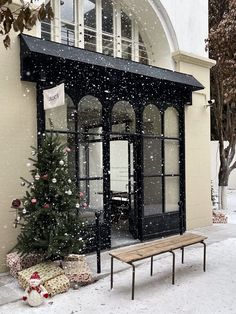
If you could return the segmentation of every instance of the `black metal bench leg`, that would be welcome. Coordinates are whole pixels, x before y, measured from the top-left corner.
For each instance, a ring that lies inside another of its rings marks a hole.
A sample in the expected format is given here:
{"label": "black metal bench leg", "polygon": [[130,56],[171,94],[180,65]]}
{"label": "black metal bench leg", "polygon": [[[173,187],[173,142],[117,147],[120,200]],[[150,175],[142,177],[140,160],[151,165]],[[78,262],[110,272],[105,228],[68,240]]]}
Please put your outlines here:
{"label": "black metal bench leg", "polygon": [[182,254],[182,264],[184,264],[184,247],[181,248]]}
{"label": "black metal bench leg", "polygon": [[113,257],[111,257],[111,279],[110,277],[111,281],[110,284],[111,282],[111,291],[113,288]]}
{"label": "black metal bench leg", "polygon": [[135,266],[132,264],[131,263],[132,269],[132,295],[131,299],[134,300],[134,295],[135,281]]}
{"label": "black metal bench leg", "polygon": [[153,273],[153,255],[151,258],[151,267],[150,274],[152,277]]}
{"label": "black metal bench leg", "polygon": [[173,251],[169,251],[171,252],[173,257],[172,270],[172,283],[174,286],[175,282],[175,253]]}
{"label": "black metal bench leg", "polygon": [[203,270],[205,273],[206,269],[206,243],[204,242],[201,243],[204,245],[204,249],[203,262]]}

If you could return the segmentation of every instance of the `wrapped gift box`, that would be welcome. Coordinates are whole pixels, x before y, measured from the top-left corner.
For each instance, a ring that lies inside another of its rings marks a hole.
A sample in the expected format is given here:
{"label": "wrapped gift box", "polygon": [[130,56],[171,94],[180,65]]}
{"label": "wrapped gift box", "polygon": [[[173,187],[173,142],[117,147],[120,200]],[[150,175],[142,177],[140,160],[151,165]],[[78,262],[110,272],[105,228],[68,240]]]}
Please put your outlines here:
{"label": "wrapped gift box", "polygon": [[74,254],[70,254],[66,257],[65,257],[64,261],[81,261],[81,262],[85,261],[85,257],[84,255]]}
{"label": "wrapped gift box", "polygon": [[92,281],[92,273],[88,264],[86,261],[85,257],[80,255],[77,255],[77,259],[68,260],[69,256],[66,261],[63,262],[63,268],[65,272],[65,274],[71,282],[83,283],[84,284],[91,283]]}
{"label": "wrapped gift box", "polygon": [[41,263],[21,271],[18,274],[18,282],[20,286],[24,289],[28,286],[30,277],[34,272],[38,272],[41,279],[41,283],[44,285],[46,281],[47,281],[56,277],[64,274],[64,273],[63,269],[62,269],[51,262],[46,262],[48,263]]}
{"label": "wrapped gift box", "polygon": [[213,212],[213,223],[228,223],[228,218],[225,213],[214,211]]}
{"label": "wrapped gift box", "polygon": [[6,255],[6,263],[9,268],[9,269],[10,274],[14,277],[17,277],[19,271],[20,271],[35,265],[41,262],[43,259],[42,255],[38,254],[32,254],[22,255],[17,252],[13,252]]}
{"label": "wrapped gift box", "polygon": [[66,292],[69,290],[70,286],[70,282],[66,275],[60,275],[56,277],[49,280],[44,283],[44,286],[51,297],[57,294],[61,293]]}

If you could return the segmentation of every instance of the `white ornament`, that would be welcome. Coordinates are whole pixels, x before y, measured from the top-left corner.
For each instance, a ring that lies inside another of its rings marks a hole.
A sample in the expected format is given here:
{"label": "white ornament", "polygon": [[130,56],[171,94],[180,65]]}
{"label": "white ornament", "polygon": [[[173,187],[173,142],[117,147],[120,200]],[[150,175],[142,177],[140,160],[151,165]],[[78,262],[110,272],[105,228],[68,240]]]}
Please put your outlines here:
{"label": "white ornament", "polygon": [[70,184],[72,182],[71,179],[68,179],[68,183]]}
{"label": "white ornament", "polygon": [[64,165],[64,161],[62,160],[60,160],[59,163],[62,167]]}
{"label": "white ornament", "polygon": [[80,204],[78,203],[76,203],[76,208],[79,208],[80,206]]}
{"label": "white ornament", "polygon": [[53,178],[52,181],[52,183],[56,183],[57,182],[56,178]]}
{"label": "white ornament", "polygon": [[17,221],[19,222],[21,218],[20,216],[17,216]]}
{"label": "white ornament", "polygon": [[72,191],[70,190],[68,190],[67,193],[68,195],[72,195]]}
{"label": "white ornament", "polygon": [[27,213],[25,212],[27,212],[25,208],[23,208],[22,213],[25,214]]}
{"label": "white ornament", "polygon": [[27,302],[28,302],[29,305],[33,307],[36,307],[42,304],[44,299],[44,298],[48,298],[48,293],[46,289],[41,284],[41,280],[39,274],[36,272],[34,272],[31,276],[31,277],[29,281],[29,286],[26,288],[25,293],[22,299]]}
{"label": "white ornament", "polygon": [[39,180],[40,179],[40,175],[37,173],[35,176],[35,180]]}

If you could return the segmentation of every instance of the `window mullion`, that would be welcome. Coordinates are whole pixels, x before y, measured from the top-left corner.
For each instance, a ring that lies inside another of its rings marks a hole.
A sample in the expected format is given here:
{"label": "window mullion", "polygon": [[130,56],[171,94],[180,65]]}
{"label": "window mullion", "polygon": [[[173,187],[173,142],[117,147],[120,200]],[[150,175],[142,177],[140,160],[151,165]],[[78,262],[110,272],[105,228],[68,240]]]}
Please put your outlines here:
{"label": "window mullion", "polygon": [[78,1],[74,0],[74,37],[75,39],[74,44],[77,48],[78,44],[78,27],[77,29],[78,21],[78,13],[77,15],[78,11]]}
{"label": "window mullion", "polygon": [[139,31],[137,23],[133,18],[132,23],[132,60],[139,62]]}
{"label": "window mullion", "polygon": [[52,4],[53,4],[53,8],[54,12],[56,18],[53,21],[53,25],[52,32],[53,30],[52,37],[55,42],[61,42],[61,16],[60,1],[58,1],[54,0]]}
{"label": "window mullion", "polygon": [[115,44],[114,51],[114,56],[122,58],[121,43],[121,10],[120,3],[119,5],[118,3],[114,5],[114,17],[115,21],[114,25],[115,35],[114,46]]}
{"label": "window mullion", "polygon": [[96,0],[96,27],[97,33],[96,40],[97,52],[102,52],[102,0]]}
{"label": "window mullion", "polygon": [[78,22],[77,27],[78,37],[77,35],[78,42],[77,46],[80,48],[84,48],[84,0],[78,0],[77,15],[78,13]]}

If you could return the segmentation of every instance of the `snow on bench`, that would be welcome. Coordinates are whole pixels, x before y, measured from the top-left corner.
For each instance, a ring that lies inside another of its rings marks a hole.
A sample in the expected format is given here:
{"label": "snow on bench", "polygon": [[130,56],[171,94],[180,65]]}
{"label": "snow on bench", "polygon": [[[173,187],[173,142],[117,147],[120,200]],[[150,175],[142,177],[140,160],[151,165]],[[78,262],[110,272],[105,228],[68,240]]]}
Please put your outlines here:
{"label": "snow on bench", "polygon": [[175,282],[175,255],[174,250],[178,249],[182,249],[182,263],[184,263],[184,248],[188,246],[200,243],[204,245],[203,266],[204,273],[206,269],[206,245],[204,241],[207,237],[196,234],[191,233],[187,233],[182,235],[173,236],[163,239],[155,240],[127,247],[114,250],[108,253],[111,257],[111,290],[113,287],[113,262],[114,258],[122,262],[124,262],[132,266],[132,292],[131,299],[134,299],[135,273],[135,267],[134,262],[136,262],[147,258],[151,258],[151,269],[150,274],[153,275],[153,257],[167,252],[171,253],[173,257],[172,270],[172,284],[176,283]]}

